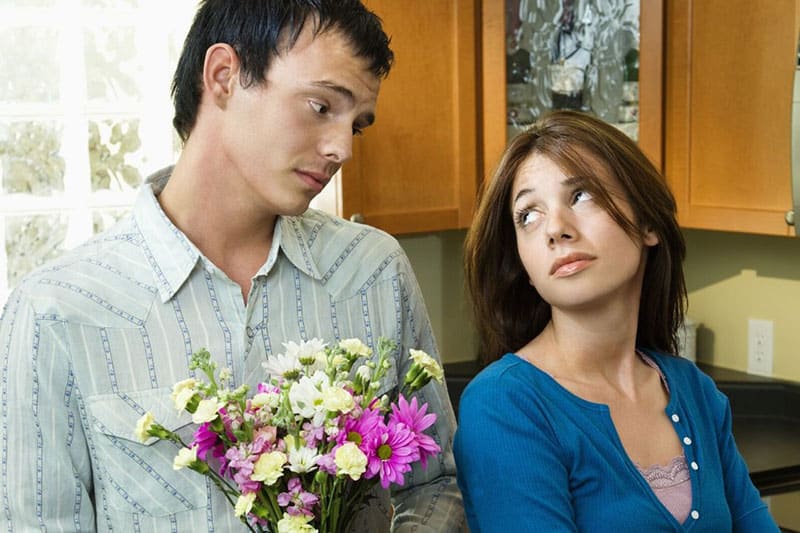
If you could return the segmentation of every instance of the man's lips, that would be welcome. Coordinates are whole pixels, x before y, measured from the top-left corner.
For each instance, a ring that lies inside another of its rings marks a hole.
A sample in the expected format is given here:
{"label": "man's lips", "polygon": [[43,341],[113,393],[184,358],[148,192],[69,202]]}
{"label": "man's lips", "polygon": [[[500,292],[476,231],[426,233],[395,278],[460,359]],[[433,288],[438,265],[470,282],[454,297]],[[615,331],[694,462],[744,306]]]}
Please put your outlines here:
{"label": "man's lips", "polygon": [[568,255],[560,257],[552,264],[550,271],[550,276],[562,277],[571,275],[583,269],[591,263],[596,258],[593,256],[588,254],[578,253],[573,253]]}
{"label": "man's lips", "polygon": [[295,171],[301,178],[305,182],[314,189],[318,191],[322,190],[330,180],[330,176],[325,173],[307,170],[301,170],[299,169]]}

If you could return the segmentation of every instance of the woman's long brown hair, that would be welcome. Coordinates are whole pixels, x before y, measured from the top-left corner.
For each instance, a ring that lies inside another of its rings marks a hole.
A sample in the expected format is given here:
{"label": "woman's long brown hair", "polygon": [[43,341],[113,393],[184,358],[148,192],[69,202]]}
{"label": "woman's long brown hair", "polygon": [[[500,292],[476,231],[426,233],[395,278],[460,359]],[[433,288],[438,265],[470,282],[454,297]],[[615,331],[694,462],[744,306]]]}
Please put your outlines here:
{"label": "woman's long brown hair", "polygon": [[[676,219],[676,206],[674,198],[662,176],[632,140],[614,127],[588,114],[569,111],[556,111],[545,116],[513,139],[505,151],[491,181],[484,184],[478,208],[465,242],[465,275],[479,337],[479,358],[486,364],[520,348],[538,335],[550,320],[551,308],[532,286],[518,254],[510,197],[515,178],[522,163],[533,153],[548,157],[568,174],[586,177],[593,197],[632,238],[640,238],[645,230],[653,232],[658,238],[658,244],[649,248],[642,287],[637,330],[637,346],[674,354],[677,350],[676,331],[683,321],[686,293],[682,265],[685,255],[685,243]],[[629,220],[620,210],[602,182],[598,178],[598,162],[620,186],[632,210],[634,220]]]}

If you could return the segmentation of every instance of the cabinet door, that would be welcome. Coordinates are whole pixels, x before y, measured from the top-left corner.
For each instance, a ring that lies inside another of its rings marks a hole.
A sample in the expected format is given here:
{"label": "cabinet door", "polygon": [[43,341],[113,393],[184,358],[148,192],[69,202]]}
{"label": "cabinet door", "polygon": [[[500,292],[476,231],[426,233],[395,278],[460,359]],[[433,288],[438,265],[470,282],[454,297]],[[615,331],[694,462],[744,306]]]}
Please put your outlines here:
{"label": "cabinet door", "polygon": [[784,219],[791,206],[791,119],[793,80],[797,58],[798,0],[772,0],[766,3],[747,0],[670,0],[667,4],[665,155],[666,174],[679,203],[679,221],[686,227],[780,235],[793,233]]}
{"label": "cabinet door", "polygon": [[[606,28],[613,27],[609,14],[622,12],[625,18],[633,3],[638,5],[638,44],[639,60],[638,83],[638,143],[658,169],[662,169],[663,109],[663,36],[664,0],[642,0],[632,3],[615,1],[609,2],[552,0],[536,3],[513,0],[481,0],[482,35],[482,80],[481,123],[483,134],[483,161],[486,172],[492,172],[508,141],[509,131],[515,129],[507,126],[510,86],[506,84],[516,76],[507,76],[507,60],[514,66],[514,57],[508,45],[515,29],[506,27],[511,18],[511,25],[520,23],[516,14],[523,6],[527,11],[518,18],[537,19],[537,26],[552,35],[556,26],[563,25],[563,13],[568,8],[576,10],[575,33],[586,32],[577,39],[586,41],[580,45],[589,49],[591,61],[587,71],[595,70],[595,76],[603,81],[609,79],[599,72],[600,57],[614,58],[622,72],[625,51],[621,43],[605,37],[622,33],[608,33]],[[544,37],[534,29],[533,41],[527,52],[531,54],[531,63],[539,65],[541,61],[533,61],[534,54],[548,53],[547,47],[554,47],[553,39]],[[547,84],[555,88],[554,78],[535,74],[527,82],[537,91]],[[580,108],[598,114],[599,106],[585,96]],[[624,119],[613,120],[613,111],[610,121],[619,123],[622,130],[627,124],[620,124]],[[548,97],[539,95],[538,100],[547,104]],[[627,100],[620,96],[617,103],[623,105]],[[612,111],[616,103],[608,102]],[[555,105],[555,98],[548,105]],[[523,44],[530,38],[522,38]],[[590,74],[586,74],[587,79],[592,79]]]}
{"label": "cabinet door", "polygon": [[478,179],[477,165],[479,157],[476,127],[477,13],[475,0],[368,0],[364,3],[381,17],[395,53],[395,63],[387,79],[383,81],[378,101],[375,124],[354,141],[354,158],[342,168],[338,202],[340,215],[359,220],[394,234],[464,228],[471,220]]}

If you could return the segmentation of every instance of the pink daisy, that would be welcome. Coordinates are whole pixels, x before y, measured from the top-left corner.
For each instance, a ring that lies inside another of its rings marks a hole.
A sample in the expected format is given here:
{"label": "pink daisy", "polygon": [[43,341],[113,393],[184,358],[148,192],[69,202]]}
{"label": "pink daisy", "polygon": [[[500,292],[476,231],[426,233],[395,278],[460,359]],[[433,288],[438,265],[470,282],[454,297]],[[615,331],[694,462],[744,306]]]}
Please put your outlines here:
{"label": "pink daisy", "polygon": [[402,396],[400,396],[397,403],[391,405],[392,412],[389,417],[390,423],[403,424],[413,432],[415,442],[419,449],[420,461],[423,468],[427,468],[427,458],[439,453],[441,450],[439,446],[433,438],[422,432],[434,423],[436,419],[436,415],[432,413],[425,414],[428,406],[427,403],[418,408],[417,398],[413,396],[410,403]]}
{"label": "pink daisy", "polygon": [[404,474],[411,469],[411,465],[418,457],[418,449],[414,440],[415,434],[402,423],[391,423],[386,426],[384,431],[374,436],[371,447],[373,454],[368,455],[368,464],[365,478],[369,479],[379,473],[382,488],[387,488],[393,482],[399,485],[404,485]]}

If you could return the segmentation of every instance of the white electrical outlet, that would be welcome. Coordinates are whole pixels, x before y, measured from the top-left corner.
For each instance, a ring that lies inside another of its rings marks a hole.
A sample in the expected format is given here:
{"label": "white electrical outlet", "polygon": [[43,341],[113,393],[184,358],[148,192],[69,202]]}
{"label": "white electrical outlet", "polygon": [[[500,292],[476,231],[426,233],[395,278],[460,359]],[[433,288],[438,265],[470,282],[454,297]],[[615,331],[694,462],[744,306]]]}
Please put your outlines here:
{"label": "white electrical outlet", "polygon": [[773,371],[773,322],[768,320],[752,319],[748,319],[748,373],[766,376],[771,376]]}

